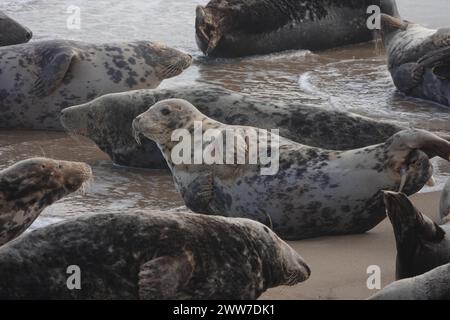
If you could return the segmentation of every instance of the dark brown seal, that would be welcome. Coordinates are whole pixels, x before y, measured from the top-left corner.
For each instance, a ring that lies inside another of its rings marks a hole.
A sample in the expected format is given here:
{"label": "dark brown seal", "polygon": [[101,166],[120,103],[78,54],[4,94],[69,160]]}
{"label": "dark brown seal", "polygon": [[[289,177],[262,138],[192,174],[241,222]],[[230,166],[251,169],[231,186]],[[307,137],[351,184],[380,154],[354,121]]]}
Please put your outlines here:
{"label": "dark brown seal", "polygon": [[[310,271],[304,260],[289,246],[265,226],[250,220],[212,217],[201,215],[163,212],[154,213],[99,214],[72,220],[34,231],[0,249],[0,298],[7,299],[157,299],[256,299],[268,288],[283,285],[293,285],[308,279]],[[69,290],[66,283],[69,276],[66,269],[70,266],[77,266],[81,274],[79,290]]]}

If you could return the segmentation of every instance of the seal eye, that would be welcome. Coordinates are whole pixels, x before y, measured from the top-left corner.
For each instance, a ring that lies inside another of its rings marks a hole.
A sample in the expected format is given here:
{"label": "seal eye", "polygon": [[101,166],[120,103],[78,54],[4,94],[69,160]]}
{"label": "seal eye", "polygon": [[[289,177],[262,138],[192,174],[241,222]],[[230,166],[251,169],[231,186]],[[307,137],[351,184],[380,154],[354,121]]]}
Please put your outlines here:
{"label": "seal eye", "polygon": [[44,169],[47,167],[45,165],[41,165],[41,168]]}
{"label": "seal eye", "polygon": [[169,109],[168,108],[164,108],[161,110],[161,114],[162,114],[166,116],[170,114],[171,113]]}

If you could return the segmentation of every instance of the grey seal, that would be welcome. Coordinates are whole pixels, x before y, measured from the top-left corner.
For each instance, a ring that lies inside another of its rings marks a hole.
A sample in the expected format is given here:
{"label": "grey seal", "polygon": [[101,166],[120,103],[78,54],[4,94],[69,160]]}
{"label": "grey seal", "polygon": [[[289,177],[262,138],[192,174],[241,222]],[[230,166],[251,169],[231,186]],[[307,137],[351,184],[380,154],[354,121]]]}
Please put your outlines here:
{"label": "grey seal", "polygon": [[32,32],[27,28],[23,26],[19,23],[10,17],[5,14],[4,12],[0,11],[0,47],[18,44],[25,43],[31,40],[32,36]]}
{"label": "grey seal", "polygon": [[342,150],[353,149],[384,142],[395,133],[405,129],[398,125],[374,120],[354,114],[327,109],[316,106],[300,104],[288,104],[281,101],[273,101],[258,99],[214,86],[200,85],[169,89],[139,90],[102,96],[85,104],[67,108],[62,111],[61,120],[64,127],[69,133],[82,135],[91,139],[119,165],[147,168],[166,168],[166,163],[161,153],[154,142],[147,139],[142,139],[142,144],[137,144],[130,129],[133,119],[157,102],[165,99],[176,98],[187,100],[209,117],[224,123],[234,125],[252,125],[266,129],[280,129],[280,135],[300,143],[321,148]]}
{"label": "grey seal", "polygon": [[91,169],[87,164],[74,162],[56,160],[45,158],[34,158],[21,161],[10,167],[0,171],[0,246],[19,236],[30,226],[45,208],[55,202],[69,194],[74,192],[81,188],[85,182],[89,180],[92,175]]}
{"label": "grey seal", "polygon": [[397,250],[396,269],[396,280],[417,276],[444,264],[450,263],[450,223],[439,226],[426,216],[421,213],[411,202],[405,194],[394,192],[385,192],[384,196],[387,213],[392,224],[395,234]]}
{"label": "grey seal", "polygon": [[104,94],[146,88],[156,88],[163,80],[181,74],[192,62],[192,57],[177,50],[155,43],[142,41],[123,43],[93,44],[71,41],[51,40],[0,48],[0,128],[18,128],[52,130],[62,130],[59,118],[61,110],[69,106],[84,103]]}
{"label": "grey seal", "polygon": [[433,29],[429,29],[417,24],[386,15],[382,15],[382,28],[381,33],[384,45],[386,49],[388,57],[388,66],[394,83],[398,89],[400,91],[407,95],[432,101],[450,107],[450,28]]}
{"label": "grey seal", "polygon": [[198,46],[205,54],[214,57],[239,57],[258,54],[264,54],[295,49],[320,50],[373,40],[373,34],[367,25],[369,6],[378,5],[382,12],[392,15],[399,15],[395,0],[293,0],[212,0],[205,6],[198,6],[196,10],[196,38]]}
{"label": "grey seal", "polygon": [[[133,128],[137,135],[143,135],[157,143],[169,166],[174,177],[174,181],[188,208],[195,212],[249,218],[262,222],[271,221],[275,230],[283,239],[296,240],[321,236],[360,233],[370,230],[385,218],[382,190],[394,190],[403,189],[408,195],[419,191],[432,176],[433,169],[429,159],[438,156],[450,161],[450,143],[424,130],[407,130],[397,133],[384,143],[360,149],[345,151],[332,151],[300,144],[266,131],[250,127],[225,125],[206,116],[185,100],[170,99],[160,101],[134,120]],[[227,160],[221,162],[195,158],[198,151],[214,153],[219,157],[225,153],[215,147],[223,142],[229,130],[235,135],[235,142],[225,143]],[[258,152],[279,156],[267,164],[258,158],[256,164],[245,161],[244,165],[236,161],[228,162],[228,151],[232,151],[232,161],[241,155],[249,158]],[[174,130],[187,132],[190,136],[182,139],[183,143],[190,141],[192,150],[179,150],[180,143],[173,139]],[[216,133],[211,137],[197,143],[192,141],[191,133],[196,131],[206,137],[210,129],[214,129]],[[270,146],[265,150],[256,150],[248,134],[248,130],[258,131],[255,138],[259,144]],[[173,162],[173,155],[180,155],[188,161]],[[274,169],[274,163],[279,169],[269,174],[261,171]]]}
{"label": "grey seal", "polygon": [[[306,280],[310,274],[309,268],[301,256],[264,225],[245,219],[233,219],[200,215],[164,212],[144,213],[125,213],[119,214],[102,213],[79,218],[34,231],[0,248],[0,298],[5,299],[166,299],[256,299],[268,288],[281,285],[293,285]],[[66,284],[69,275],[65,272],[69,266],[77,266],[81,273],[80,290],[69,290]]]}
{"label": "grey seal", "polygon": [[446,264],[417,277],[410,278],[397,281],[389,285],[370,298],[370,300],[450,300],[450,264]]}

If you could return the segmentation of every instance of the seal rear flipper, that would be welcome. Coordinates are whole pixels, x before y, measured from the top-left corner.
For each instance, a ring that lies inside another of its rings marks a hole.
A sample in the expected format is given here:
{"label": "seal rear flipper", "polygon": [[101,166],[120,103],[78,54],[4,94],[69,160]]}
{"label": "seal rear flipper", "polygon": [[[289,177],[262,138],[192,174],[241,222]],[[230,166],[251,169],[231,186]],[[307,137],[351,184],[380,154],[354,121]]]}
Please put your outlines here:
{"label": "seal rear flipper", "polygon": [[37,64],[40,68],[38,73],[36,75],[37,78],[32,88],[31,93],[40,97],[50,96],[62,83],[76,55],[74,51],[68,47],[66,48],[49,48],[43,51],[37,50],[36,54],[37,54],[39,60]]}
{"label": "seal rear flipper", "polygon": [[220,27],[221,25],[222,19],[216,17],[211,11],[211,9],[200,6],[197,6],[196,11],[196,32],[199,44],[200,49],[207,55],[211,53],[217,46],[223,36],[223,32]]}
{"label": "seal rear flipper", "polygon": [[179,292],[190,280],[193,274],[195,265],[192,253],[187,250],[178,256],[164,256],[149,261],[140,266],[140,270],[138,275],[139,297],[142,300],[164,300],[175,299],[179,296]]}

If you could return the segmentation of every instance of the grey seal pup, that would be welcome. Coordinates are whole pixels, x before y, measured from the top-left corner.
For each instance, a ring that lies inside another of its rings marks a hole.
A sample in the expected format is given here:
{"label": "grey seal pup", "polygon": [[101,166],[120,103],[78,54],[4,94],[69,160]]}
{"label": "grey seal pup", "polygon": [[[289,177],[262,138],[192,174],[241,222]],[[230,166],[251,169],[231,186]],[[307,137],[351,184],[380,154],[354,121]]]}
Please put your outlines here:
{"label": "grey seal pup", "polygon": [[10,17],[5,14],[4,12],[0,11],[0,47],[18,44],[25,43],[31,40],[32,36],[32,32],[27,28],[23,26],[19,23]]}
{"label": "grey seal pup", "polygon": [[[264,225],[250,220],[165,212],[147,213],[97,214],[71,220],[34,231],[0,248],[0,299],[148,299],[153,300],[180,299],[184,300],[199,299],[256,299],[269,288],[281,285],[293,285],[309,279],[310,270],[301,256]],[[69,266],[78,266],[80,273],[79,290],[69,290],[66,283],[69,276],[66,271]]]}
{"label": "grey seal pup", "polygon": [[385,204],[388,216],[393,226],[396,240],[397,251],[396,268],[396,280],[413,277],[424,273],[444,264],[450,263],[450,223],[439,226],[426,216],[419,211],[411,202],[405,194],[394,192],[385,192],[384,197]]}
{"label": "grey seal pup", "polygon": [[384,45],[386,49],[388,57],[388,66],[394,83],[398,90],[407,95],[428,100],[450,107],[450,28],[433,29],[429,29],[417,24],[386,15],[382,15],[382,28],[381,33]]}
{"label": "grey seal pup", "polygon": [[19,236],[31,225],[46,207],[81,188],[92,176],[91,168],[86,164],[82,163],[56,160],[45,158],[34,158],[21,161],[10,167],[0,171],[0,246]]}
{"label": "grey seal pup", "polygon": [[[133,121],[133,128],[137,136],[142,135],[155,141],[161,150],[174,177],[174,181],[188,208],[197,213],[249,218],[263,222],[270,221],[275,231],[284,239],[295,240],[321,236],[363,233],[373,228],[386,217],[381,190],[394,190],[403,189],[406,194],[412,194],[420,190],[432,177],[433,169],[429,159],[438,156],[450,161],[450,143],[425,130],[406,130],[395,134],[384,143],[359,149],[344,151],[326,150],[297,143],[267,131],[251,127],[225,125],[206,116],[185,100],[169,99],[157,103]],[[188,133],[180,142],[173,134]],[[246,160],[254,158],[255,153],[260,155],[254,163]],[[253,139],[248,132],[252,130],[256,132]],[[255,148],[255,142],[267,149]],[[231,130],[232,136],[230,140],[226,137]],[[225,149],[219,148],[224,143]],[[226,155],[226,162],[221,158]]]}
{"label": "grey seal pup", "polygon": [[258,99],[214,86],[199,85],[194,87],[189,86],[170,89],[140,90],[106,95],[82,105],[70,107],[62,111],[61,120],[64,127],[69,133],[86,136],[95,142],[101,150],[108,154],[115,163],[126,166],[146,168],[167,168],[166,162],[155,143],[147,139],[142,139],[142,144],[137,144],[130,128],[135,117],[144,112],[152,105],[161,100],[172,98],[180,98],[188,101],[209,117],[224,123],[234,125],[251,125],[266,129],[280,129],[280,135],[300,143],[321,148],[341,150],[354,149],[383,142],[397,132],[406,129],[398,125],[374,120],[351,113],[336,111],[310,105],[294,104]]}
{"label": "grey seal pup", "polygon": [[389,285],[370,298],[370,300],[450,300],[450,264],[446,264],[424,274],[416,277],[400,280]]}
{"label": "grey seal pup", "polygon": [[164,80],[178,75],[191,65],[192,57],[177,50],[158,44],[146,41],[103,44],[93,44],[71,41],[51,40],[0,48],[0,128],[17,128],[51,130],[62,130],[59,118],[61,110],[72,105],[84,103],[104,94],[146,88],[155,88]]}
{"label": "grey seal pup", "polygon": [[369,16],[367,12],[370,6],[376,5],[385,13],[392,15],[399,15],[395,0],[275,0],[212,0],[205,6],[198,6],[196,10],[196,38],[198,46],[206,55],[214,57],[239,57],[258,54],[264,54],[295,49],[320,50],[373,40],[373,32],[368,28],[367,23]]}

